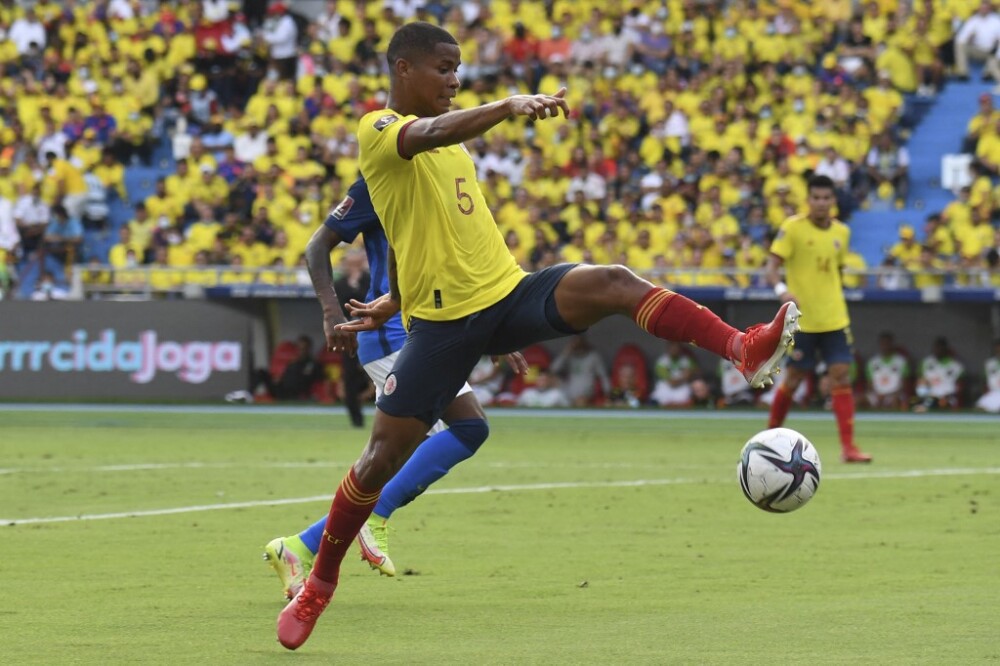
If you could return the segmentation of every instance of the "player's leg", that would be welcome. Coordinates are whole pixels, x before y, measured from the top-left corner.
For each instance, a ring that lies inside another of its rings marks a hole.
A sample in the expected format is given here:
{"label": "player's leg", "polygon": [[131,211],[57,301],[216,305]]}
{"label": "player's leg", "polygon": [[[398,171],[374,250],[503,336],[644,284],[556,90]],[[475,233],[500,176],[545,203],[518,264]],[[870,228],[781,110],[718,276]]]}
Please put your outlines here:
{"label": "player's leg", "polygon": [[447,474],[451,468],[472,456],[486,439],[489,433],[488,422],[479,402],[467,384],[449,406],[442,418],[449,428],[439,430],[421,444],[402,468],[383,489],[379,502],[373,514],[386,519],[398,508],[407,505],[435,482]]}
{"label": "player's leg", "polygon": [[[301,588],[312,567],[314,559],[318,551],[329,515],[324,515],[297,535],[276,538],[266,545],[263,558],[275,572],[281,581],[285,595],[289,599],[293,598]],[[376,389],[376,400],[380,397],[387,378],[400,351],[396,351],[388,355],[365,364],[363,369],[373,382]],[[366,550],[360,535],[358,541],[361,546],[362,558],[381,573],[394,574],[394,567],[386,552],[374,553]],[[384,519],[380,522],[384,528]]]}
{"label": "player's leg", "polygon": [[395,575],[395,567],[388,554],[388,520],[396,509],[407,505],[459,463],[471,457],[488,437],[489,426],[479,401],[466,383],[446,411],[442,420],[432,428],[430,436],[419,445],[417,449],[383,489],[375,509],[357,537],[362,550],[362,558],[381,573],[390,576]]}
{"label": "player's leg", "polygon": [[471,319],[454,322],[413,321],[405,344],[385,384],[383,394],[377,405],[372,431],[368,444],[341,483],[335,495],[313,569],[301,590],[279,615],[277,626],[278,639],[286,648],[295,649],[306,641],[318,618],[330,601],[338,583],[340,566],[347,551],[374,509],[382,489],[401,468],[424,437],[427,430],[445,411],[483,353],[481,336],[469,326]]}
{"label": "player's leg", "polygon": [[775,390],[774,397],[770,407],[768,428],[774,428],[782,426],[793,403],[795,393],[803,380],[807,377],[808,373],[796,367],[788,365],[783,372],[783,378]]}
{"label": "player's leg", "polygon": [[859,450],[854,441],[855,400],[850,377],[850,365],[853,359],[852,339],[849,327],[842,330],[823,334],[821,341],[821,353],[828,366],[828,374],[832,383],[831,392],[832,407],[838,428],[842,452],[841,457],[842,461],[850,463],[864,463],[871,462],[872,456]]}
{"label": "player's leg", "polygon": [[790,347],[793,333],[797,330],[798,310],[794,303],[783,304],[771,324],[753,326],[743,333],[725,323],[710,310],[681,295],[643,280],[625,266],[588,266],[580,265],[567,272],[556,288],[555,299],[560,316],[571,328],[584,329],[611,315],[618,314],[631,317],[640,327],[662,339],[692,343],[734,362],[754,388],[770,384],[780,361]]}
{"label": "player's leg", "polygon": [[773,428],[782,426],[789,412],[794,400],[794,396],[801,383],[815,369],[818,338],[818,334],[812,333],[804,333],[800,331],[794,335],[794,349],[784,369],[783,379],[775,390],[774,397],[770,407],[768,427]]}

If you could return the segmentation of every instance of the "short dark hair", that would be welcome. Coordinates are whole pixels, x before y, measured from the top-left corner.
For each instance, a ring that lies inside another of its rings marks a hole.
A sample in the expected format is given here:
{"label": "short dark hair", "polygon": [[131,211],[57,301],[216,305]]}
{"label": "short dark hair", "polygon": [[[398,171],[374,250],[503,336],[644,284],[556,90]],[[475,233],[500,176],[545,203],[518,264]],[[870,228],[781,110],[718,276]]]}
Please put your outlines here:
{"label": "short dark hair", "polygon": [[446,30],[428,22],[417,21],[406,24],[399,28],[393,35],[387,48],[386,57],[389,67],[393,68],[397,60],[402,59],[412,62],[416,57],[430,55],[439,43],[458,45],[456,39]]}
{"label": "short dark hair", "polygon": [[809,178],[807,187],[809,192],[815,189],[827,189],[834,190],[835,188],[833,180],[829,176],[823,175],[815,175]]}

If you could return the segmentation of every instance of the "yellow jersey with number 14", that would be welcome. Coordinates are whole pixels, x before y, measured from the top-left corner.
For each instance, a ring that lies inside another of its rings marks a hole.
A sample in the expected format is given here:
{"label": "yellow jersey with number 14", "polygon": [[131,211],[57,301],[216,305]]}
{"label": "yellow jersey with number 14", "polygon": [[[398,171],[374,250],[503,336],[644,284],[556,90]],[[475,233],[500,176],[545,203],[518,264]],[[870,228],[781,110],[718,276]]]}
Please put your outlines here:
{"label": "yellow jersey with number 14", "polygon": [[833,220],[828,228],[817,227],[804,215],[796,215],[788,218],[781,226],[777,235],[771,245],[770,251],[783,259],[784,263],[788,290],[797,300],[802,313],[800,321],[802,331],[808,333],[830,332],[846,328],[850,324],[841,277],[841,269],[846,260],[850,238],[850,228],[838,220]]}
{"label": "yellow jersey with number 14", "polygon": [[491,306],[510,293],[526,275],[507,248],[478,185],[475,164],[463,145],[447,146],[423,152],[411,158],[401,155],[402,138],[408,126],[417,116],[404,116],[388,108],[366,114],[360,121],[358,130],[360,171],[368,186],[373,206],[383,225],[389,243],[396,255],[403,321],[407,327],[411,316],[434,321],[455,320]]}

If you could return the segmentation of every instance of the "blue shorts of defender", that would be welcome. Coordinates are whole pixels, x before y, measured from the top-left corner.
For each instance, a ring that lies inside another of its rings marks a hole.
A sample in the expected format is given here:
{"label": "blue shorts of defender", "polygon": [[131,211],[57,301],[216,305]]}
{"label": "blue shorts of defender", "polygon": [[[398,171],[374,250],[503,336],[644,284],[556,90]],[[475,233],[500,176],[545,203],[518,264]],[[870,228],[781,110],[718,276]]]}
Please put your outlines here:
{"label": "blue shorts of defender", "polygon": [[818,359],[822,359],[828,366],[839,363],[849,364],[853,362],[853,337],[849,327],[835,331],[816,333],[797,332],[794,337],[794,349],[791,355],[788,365],[801,371],[811,371],[815,369]]}
{"label": "blue shorts of defender", "polygon": [[411,317],[408,336],[386,382],[382,397],[377,401],[377,408],[394,417],[415,417],[429,424],[435,423],[442,415],[483,355],[501,355],[520,350],[534,343],[581,333],[568,325],[558,313],[555,302],[555,287],[576,264],[560,264],[529,274],[505,297],[490,307],[457,320],[447,321],[432,321]]}

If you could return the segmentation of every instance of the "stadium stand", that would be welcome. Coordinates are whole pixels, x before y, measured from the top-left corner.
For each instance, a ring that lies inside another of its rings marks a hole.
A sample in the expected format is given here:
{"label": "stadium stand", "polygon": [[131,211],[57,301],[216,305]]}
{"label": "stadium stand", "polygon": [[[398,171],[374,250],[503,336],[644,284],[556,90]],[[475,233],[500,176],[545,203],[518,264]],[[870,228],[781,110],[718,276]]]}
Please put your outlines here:
{"label": "stadium stand", "polygon": [[[979,76],[997,70],[995,54],[965,70],[955,64],[955,39],[978,11],[997,17],[992,7],[971,2],[834,2],[650,0],[606,4],[595,0],[371,1],[202,3],[194,0],[0,4],[0,266],[0,291],[16,298],[30,298],[44,273],[78,296],[116,292],[187,294],[218,286],[257,284],[274,287],[308,285],[301,256],[306,240],[357,175],[356,118],[385,104],[388,80],[382,51],[395,27],[408,20],[438,21],[457,36],[463,51],[461,108],[510,94],[567,87],[573,117],[562,123],[509,122],[470,144],[497,221],[514,255],[529,270],[560,261],[623,262],[661,284],[696,287],[758,287],[768,241],[784,218],[805,209],[805,178],[814,171],[835,177],[841,215],[853,225],[852,268],[884,267],[877,280],[852,277],[850,286],[1000,285],[1000,241],[995,234],[998,127],[989,87]],[[87,225],[78,249],[58,259],[35,236],[59,203]],[[952,193],[940,186],[942,157],[964,151],[975,155],[968,193]],[[906,225],[930,254],[892,258],[889,248]],[[131,229],[130,247],[117,247],[122,227]]]}

